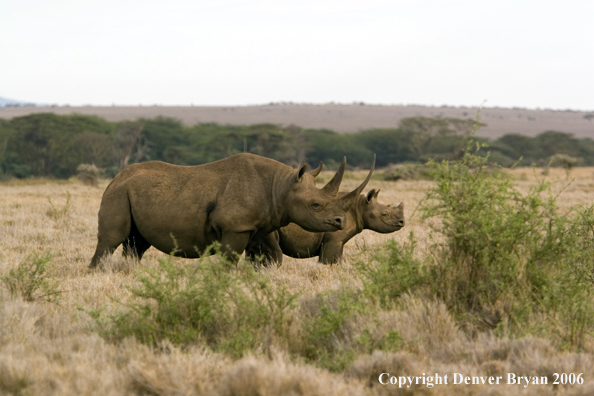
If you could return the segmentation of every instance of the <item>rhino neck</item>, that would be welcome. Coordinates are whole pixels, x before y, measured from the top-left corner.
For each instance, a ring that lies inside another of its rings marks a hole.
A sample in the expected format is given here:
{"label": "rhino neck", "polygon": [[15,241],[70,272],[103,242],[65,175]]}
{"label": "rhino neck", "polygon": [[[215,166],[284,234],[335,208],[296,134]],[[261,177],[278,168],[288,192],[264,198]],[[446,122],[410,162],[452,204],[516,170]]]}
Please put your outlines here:
{"label": "rhino neck", "polygon": [[293,174],[293,169],[287,166],[287,168],[280,169],[273,174],[272,181],[271,197],[272,209],[271,216],[272,214],[272,222],[271,226],[275,229],[288,225],[291,220],[286,210],[287,198],[292,187],[291,184],[291,177]]}

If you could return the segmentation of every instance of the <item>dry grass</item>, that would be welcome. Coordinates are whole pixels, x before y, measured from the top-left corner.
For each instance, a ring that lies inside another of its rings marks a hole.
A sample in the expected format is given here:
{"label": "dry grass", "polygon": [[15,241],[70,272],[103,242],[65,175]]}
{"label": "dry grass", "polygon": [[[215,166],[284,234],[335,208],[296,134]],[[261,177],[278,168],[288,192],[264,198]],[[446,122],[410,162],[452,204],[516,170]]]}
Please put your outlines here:
{"label": "dry grass", "polygon": [[[40,301],[29,302],[11,298],[0,283],[0,394],[45,395],[403,395],[418,394],[582,395],[594,393],[594,357],[590,354],[561,352],[547,340],[531,338],[508,340],[485,334],[471,341],[458,329],[442,303],[404,296],[398,309],[381,313],[377,334],[396,329],[403,338],[403,351],[396,353],[378,351],[359,357],[343,374],[335,374],[289,358],[286,351],[271,349],[264,355],[248,356],[238,360],[197,348],[182,351],[166,342],[153,350],[132,340],[115,345],[106,342],[92,331],[91,319],[77,307],[94,308],[109,306],[113,297],[126,301],[130,294],[124,286],[133,282],[135,269],[154,265],[163,254],[151,248],[141,262],[121,259],[121,248],[106,262],[104,269],[92,271],[87,268],[96,244],[97,213],[106,181],[94,188],[77,183],[38,182],[0,184],[0,276],[15,268],[31,252],[53,252],[51,278],[60,281],[62,296],[59,305]],[[405,203],[407,226],[400,232],[388,236],[365,231],[346,245],[344,262],[336,266],[322,266],[314,259],[298,260],[285,257],[282,267],[265,270],[273,281],[301,294],[304,299],[323,291],[344,286],[359,287],[360,281],[351,263],[360,258],[368,257],[373,249],[391,238],[404,242],[413,230],[421,251],[428,252],[428,228],[411,215],[431,183],[419,181],[391,182],[372,181],[368,188],[381,188],[380,203]],[[379,385],[377,378],[383,371],[394,375],[451,374],[504,376],[511,373],[552,377],[555,372],[584,373],[585,383],[579,386],[522,386],[455,385],[401,389],[392,385]],[[594,168],[580,168],[573,171],[576,180],[562,192],[560,203],[565,207],[577,203],[591,204],[594,190]],[[534,181],[531,169],[515,169],[519,186],[526,189]],[[48,197],[58,210],[66,204],[67,193],[71,194],[71,208],[62,216],[50,216]],[[564,171],[553,170],[550,177],[561,185],[566,180]],[[344,189],[353,188],[360,181],[356,178],[344,181]]]}

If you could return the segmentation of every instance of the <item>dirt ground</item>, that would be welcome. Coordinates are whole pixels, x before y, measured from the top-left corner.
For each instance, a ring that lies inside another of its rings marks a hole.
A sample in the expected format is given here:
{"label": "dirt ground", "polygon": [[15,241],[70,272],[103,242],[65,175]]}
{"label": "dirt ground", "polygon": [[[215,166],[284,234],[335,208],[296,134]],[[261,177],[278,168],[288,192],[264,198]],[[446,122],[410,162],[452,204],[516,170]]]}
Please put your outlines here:
{"label": "dirt ground", "polygon": [[[141,106],[133,107],[113,106],[99,107],[95,106],[73,107],[68,106],[40,107],[10,107],[0,108],[0,118],[8,119],[34,113],[52,112],[61,115],[74,113],[99,116],[110,121],[134,120],[140,118],[152,118],[158,116],[172,117],[180,120],[187,125],[212,122],[222,124],[242,125],[261,123],[271,123],[283,125],[293,124],[305,128],[326,128],[339,132],[346,133],[375,128],[395,128],[403,118],[421,116],[432,117],[437,116],[475,119],[478,108],[460,107],[433,107],[414,105],[323,104],[311,104],[273,103],[265,105],[245,106]],[[494,139],[506,134],[516,133],[531,136],[550,130],[572,133],[577,137],[594,137],[594,120],[587,116],[594,113],[568,110],[531,110],[520,108],[496,108],[484,107],[481,112],[481,121],[488,125],[479,130],[478,135]]]}

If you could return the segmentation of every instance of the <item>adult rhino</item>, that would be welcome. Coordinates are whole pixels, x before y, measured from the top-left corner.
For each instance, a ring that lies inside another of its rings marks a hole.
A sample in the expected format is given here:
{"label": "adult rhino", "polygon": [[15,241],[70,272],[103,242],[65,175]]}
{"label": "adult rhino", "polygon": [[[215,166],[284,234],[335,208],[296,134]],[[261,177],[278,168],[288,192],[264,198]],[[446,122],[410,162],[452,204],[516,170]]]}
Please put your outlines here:
{"label": "adult rhino", "polygon": [[98,217],[98,243],[89,267],[95,267],[101,258],[112,253],[122,243],[124,256],[135,255],[139,260],[150,245],[164,252],[188,258],[198,258],[212,243],[220,242],[222,253],[233,261],[250,245],[266,246],[266,260],[282,263],[282,254],[272,232],[292,222],[311,232],[324,232],[344,229],[347,212],[371,177],[373,166],[366,180],[349,194],[337,196],[344,172],[346,157],[332,179],[321,189],[316,188],[314,177],[308,173],[305,163],[298,170],[271,159],[244,153],[203,165],[193,166],[178,166],[156,161],[130,165],[117,175],[104,191]]}
{"label": "adult rhino", "polygon": [[380,190],[371,189],[366,195],[362,194],[357,197],[356,201],[349,209],[344,229],[332,232],[310,232],[293,223],[279,229],[277,237],[279,245],[284,254],[296,258],[306,258],[318,256],[321,263],[328,264],[337,263],[342,256],[344,245],[352,238],[367,228],[380,233],[390,233],[400,230],[404,225],[404,206],[402,202],[396,207],[380,204],[377,199]]}

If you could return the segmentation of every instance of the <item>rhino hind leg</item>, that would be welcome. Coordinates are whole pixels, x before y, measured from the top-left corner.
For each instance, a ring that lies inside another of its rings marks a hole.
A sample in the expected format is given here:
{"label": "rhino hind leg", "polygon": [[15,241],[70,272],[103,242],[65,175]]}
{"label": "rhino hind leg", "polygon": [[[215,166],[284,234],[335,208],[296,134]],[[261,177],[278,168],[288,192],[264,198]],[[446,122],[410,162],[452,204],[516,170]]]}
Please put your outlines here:
{"label": "rhino hind leg", "polygon": [[92,268],[96,267],[101,259],[112,254],[113,252],[117,247],[105,242],[103,243],[99,242],[97,246],[96,250],[93,256],[90,264],[89,267]]}
{"label": "rhino hind leg", "polygon": [[91,269],[96,267],[101,259],[113,253],[117,247],[125,241],[130,234],[132,220],[129,200],[125,191],[106,191],[102,200],[98,220],[98,241],[96,250],[90,264]]}
{"label": "rhino hind leg", "polygon": [[141,259],[143,255],[152,245],[141,235],[136,226],[133,217],[132,219],[130,229],[130,233],[126,239],[123,243],[123,250],[122,255],[125,257],[134,257],[139,260]]}

